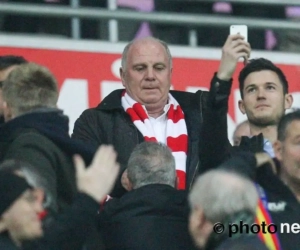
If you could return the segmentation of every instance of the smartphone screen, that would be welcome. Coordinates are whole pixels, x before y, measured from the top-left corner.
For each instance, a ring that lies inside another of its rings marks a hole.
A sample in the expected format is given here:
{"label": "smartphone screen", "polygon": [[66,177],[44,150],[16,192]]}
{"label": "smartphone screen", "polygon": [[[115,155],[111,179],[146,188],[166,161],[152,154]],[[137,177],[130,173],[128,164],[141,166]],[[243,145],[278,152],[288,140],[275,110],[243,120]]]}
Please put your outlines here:
{"label": "smartphone screen", "polygon": [[231,25],[230,28],[230,35],[239,34],[243,36],[246,42],[248,42],[248,27],[245,25]]}

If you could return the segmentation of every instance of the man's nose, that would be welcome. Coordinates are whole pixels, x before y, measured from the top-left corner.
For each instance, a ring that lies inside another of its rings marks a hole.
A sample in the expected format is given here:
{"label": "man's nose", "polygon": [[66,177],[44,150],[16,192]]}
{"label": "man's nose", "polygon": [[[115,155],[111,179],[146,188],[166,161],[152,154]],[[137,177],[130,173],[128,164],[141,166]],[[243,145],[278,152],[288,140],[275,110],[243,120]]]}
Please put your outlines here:
{"label": "man's nose", "polygon": [[257,98],[260,99],[265,98],[265,92],[264,88],[258,88],[257,91]]}
{"label": "man's nose", "polygon": [[155,74],[153,69],[152,68],[148,68],[150,69],[147,69],[146,74],[146,79],[149,80],[155,80]]}

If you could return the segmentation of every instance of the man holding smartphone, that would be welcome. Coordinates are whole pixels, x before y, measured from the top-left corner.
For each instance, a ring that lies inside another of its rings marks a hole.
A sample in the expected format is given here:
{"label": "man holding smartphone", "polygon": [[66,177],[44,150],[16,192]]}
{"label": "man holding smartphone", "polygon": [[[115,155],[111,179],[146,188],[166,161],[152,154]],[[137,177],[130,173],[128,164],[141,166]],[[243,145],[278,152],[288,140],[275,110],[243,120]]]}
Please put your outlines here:
{"label": "man holding smartphone", "polygon": [[[207,111],[209,113],[206,122],[204,126],[208,128],[205,132],[206,142],[210,137],[210,141],[201,149],[203,153],[210,153],[213,148],[215,156],[215,161],[221,161],[230,156],[230,154],[223,153],[229,151],[234,154],[238,151],[249,151],[254,153],[263,152],[267,152],[271,157],[275,157],[272,145],[277,139],[277,129],[280,119],[284,116],[285,110],[291,107],[293,100],[292,96],[288,92],[288,83],[284,74],[279,68],[270,61],[264,58],[257,58],[248,62],[239,74],[239,84],[242,100],[239,101],[239,107],[242,113],[246,114],[249,122],[250,130],[250,137],[243,137],[239,147],[232,147],[229,143],[227,149],[216,146],[222,138],[227,137],[227,113],[222,109],[211,109]],[[299,213],[299,206],[295,201],[295,195],[291,195],[291,191],[287,192],[283,192],[283,186],[292,191],[292,187],[282,179],[275,176],[276,182],[263,174],[264,178],[255,178],[254,180],[263,188],[261,194],[270,193],[273,195],[266,195],[267,199],[264,208],[270,215],[271,218],[276,224],[288,222],[291,217],[293,221]],[[291,234],[279,234],[279,239],[282,249],[293,249],[293,243],[298,241],[296,236]],[[226,53],[227,49],[240,42],[232,39],[233,36],[229,36],[223,48],[223,54]],[[228,70],[222,77],[227,78],[231,77],[236,65],[220,65]],[[284,202],[285,206],[280,210],[274,208],[274,204],[280,204]],[[283,166],[278,166],[279,173],[280,171]],[[261,171],[256,171],[259,177]],[[260,199],[264,200],[263,195]]]}

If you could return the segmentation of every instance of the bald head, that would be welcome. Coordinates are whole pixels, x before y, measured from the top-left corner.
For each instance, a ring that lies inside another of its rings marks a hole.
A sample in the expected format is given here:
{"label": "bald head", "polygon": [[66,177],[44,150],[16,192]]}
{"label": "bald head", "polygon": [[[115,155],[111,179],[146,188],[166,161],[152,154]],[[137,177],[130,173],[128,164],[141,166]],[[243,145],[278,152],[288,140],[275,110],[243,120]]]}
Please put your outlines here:
{"label": "bald head", "polygon": [[244,136],[251,136],[249,122],[250,121],[246,120],[237,125],[235,130],[233,134],[233,142],[234,146],[238,146],[239,145],[241,141],[241,137]]}
{"label": "bald head", "polygon": [[127,44],[123,51],[122,56],[122,58],[121,65],[124,72],[126,69],[126,67],[128,55],[132,49],[133,48],[139,47],[145,45],[162,46],[164,51],[165,51],[167,58],[168,56],[170,68],[172,68],[172,57],[169,49],[167,44],[163,41],[153,37],[146,37],[144,38],[136,39]]}

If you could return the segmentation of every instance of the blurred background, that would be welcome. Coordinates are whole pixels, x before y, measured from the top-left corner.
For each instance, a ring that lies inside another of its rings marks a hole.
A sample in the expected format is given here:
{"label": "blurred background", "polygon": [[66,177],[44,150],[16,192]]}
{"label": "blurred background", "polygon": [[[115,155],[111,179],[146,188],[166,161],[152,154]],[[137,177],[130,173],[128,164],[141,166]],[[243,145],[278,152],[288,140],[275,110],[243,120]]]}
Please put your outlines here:
{"label": "blurred background", "polygon": [[172,44],[188,46],[194,46],[221,47],[227,37],[229,24],[246,24],[249,28],[249,41],[253,49],[295,52],[300,53],[300,0],[287,0],[283,1],[273,0],[239,0],[223,1],[201,0],[0,0],[0,32],[65,37],[76,39],[87,39],[106,40],[112,42],[129,41],[136,37],[152,35]]}

